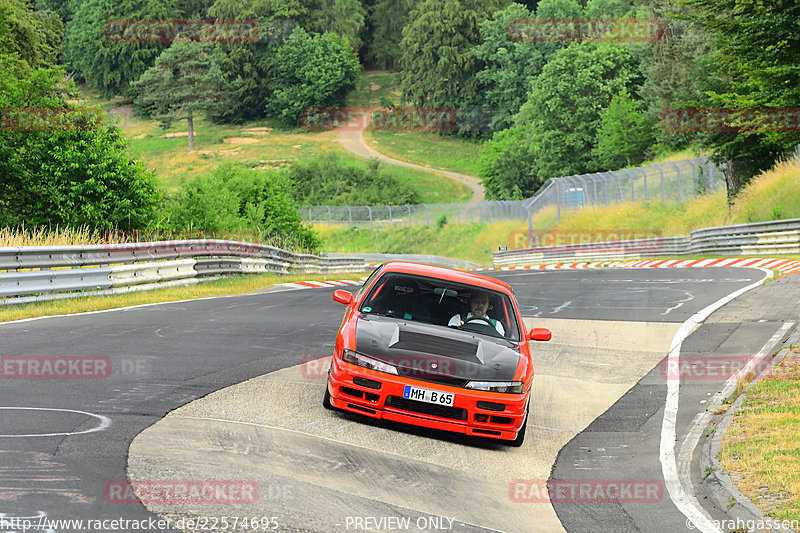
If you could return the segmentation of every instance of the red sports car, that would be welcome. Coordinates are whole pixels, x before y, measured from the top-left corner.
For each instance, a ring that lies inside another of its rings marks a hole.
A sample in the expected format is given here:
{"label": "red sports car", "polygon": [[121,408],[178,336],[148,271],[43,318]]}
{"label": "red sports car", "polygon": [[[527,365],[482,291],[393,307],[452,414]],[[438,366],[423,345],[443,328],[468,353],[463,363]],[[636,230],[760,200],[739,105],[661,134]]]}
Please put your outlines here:
{"label": "red sports car", "polygon": [[528,340],[546,341],[551,339],[551,332],[540,327],[527,333],[511,288],[506,283],[478,274],[440,267],[404,262],[389,262],[377,268],[355,295],[343,290],[334,291],[333,299],[347,306],[342,324],[337,334],[323,405],[372,417],[482,437],[500,439],[519,447],[524,440],[529,401],[534,373]]}

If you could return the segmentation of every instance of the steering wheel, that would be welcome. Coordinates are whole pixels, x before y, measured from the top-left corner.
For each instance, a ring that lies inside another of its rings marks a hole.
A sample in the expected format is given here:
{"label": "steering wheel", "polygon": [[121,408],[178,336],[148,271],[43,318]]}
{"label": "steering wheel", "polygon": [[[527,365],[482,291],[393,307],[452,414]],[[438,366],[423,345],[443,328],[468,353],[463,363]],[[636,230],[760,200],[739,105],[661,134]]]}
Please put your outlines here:
{"label": "steering wheel", "polygon": [[464,321],[458,328],[462,328],[470,323],[476,323],[479,325],[483,325],[487,326],[492,327],[490,322],[486,318],[473,316]]}

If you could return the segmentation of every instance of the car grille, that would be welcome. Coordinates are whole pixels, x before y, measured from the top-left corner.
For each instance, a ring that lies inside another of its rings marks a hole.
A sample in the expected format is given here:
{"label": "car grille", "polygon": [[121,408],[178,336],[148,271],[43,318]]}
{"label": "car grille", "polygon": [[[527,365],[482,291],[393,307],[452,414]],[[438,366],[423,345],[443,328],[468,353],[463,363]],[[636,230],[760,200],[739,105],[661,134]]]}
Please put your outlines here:
{"label": "car grille", "polygon": [[467,412],[465,409],[426,403],[395,396],[389,396],[386,401],[386,405],[396,408],[401,410],[451,419],[460,420],[466,420],[467,416]]}

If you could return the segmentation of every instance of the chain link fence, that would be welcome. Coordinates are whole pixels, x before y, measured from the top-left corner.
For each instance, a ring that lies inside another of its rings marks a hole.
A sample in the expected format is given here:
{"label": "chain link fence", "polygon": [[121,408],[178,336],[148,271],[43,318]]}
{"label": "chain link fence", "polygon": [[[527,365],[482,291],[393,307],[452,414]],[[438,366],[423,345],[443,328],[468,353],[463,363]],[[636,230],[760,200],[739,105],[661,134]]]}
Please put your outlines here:
{"label": "chain link fence", "polygon": [[506,220],[529,220],[538,212],[546,207],[555,206],[560,220],[562,211],[586,207],[636,201],[681,202],[703,194],[714,192],[724,186],[724,174],[706,157],[696,158],[626,169],[550,179],[536,194],[525,200],[451,204],[427,204],[368,206],[313,206],[300,208],[301,217],[305,222],[335,224],[346,224],[352,227],[376,229],[406,225],[434,225],[446,219],[447,223],[488,222]]}

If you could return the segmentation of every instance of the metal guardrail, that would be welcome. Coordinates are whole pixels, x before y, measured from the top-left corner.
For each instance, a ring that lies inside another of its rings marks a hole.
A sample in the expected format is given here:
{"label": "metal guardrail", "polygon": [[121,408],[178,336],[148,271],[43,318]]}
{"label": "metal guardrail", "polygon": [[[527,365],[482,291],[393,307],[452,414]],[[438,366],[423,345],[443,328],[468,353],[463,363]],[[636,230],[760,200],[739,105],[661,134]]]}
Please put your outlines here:
{"label": "metal guardrail", "polygon": [[628,240],[521,249],[493,252],[493,262],[495,266],[517,266],[540,263],[563,262],[632,260],[653,257],[708,254],[713,255],[786,254],[800,254],[800,219],[777,221],[706,228],[693,231],[687,236],[647,239]]}
{"label": "metal guardrail", "polygon": [[329,274],[364,271],[366,267],[363,258],[346,256],[328,257],[294,253],[267,245],[220,240],[183,240],[156,242],[97,245],[11,247],[0,248],[0,299],[0,304],[19,303],[77,296],[141,290],[218,278],[222,275],[264,273],[290,274],[294,273]]}

